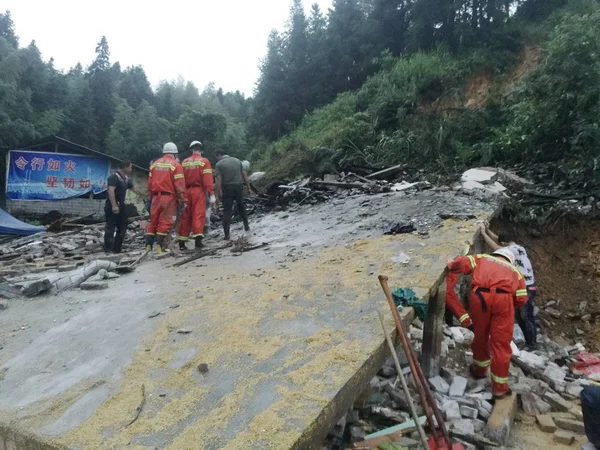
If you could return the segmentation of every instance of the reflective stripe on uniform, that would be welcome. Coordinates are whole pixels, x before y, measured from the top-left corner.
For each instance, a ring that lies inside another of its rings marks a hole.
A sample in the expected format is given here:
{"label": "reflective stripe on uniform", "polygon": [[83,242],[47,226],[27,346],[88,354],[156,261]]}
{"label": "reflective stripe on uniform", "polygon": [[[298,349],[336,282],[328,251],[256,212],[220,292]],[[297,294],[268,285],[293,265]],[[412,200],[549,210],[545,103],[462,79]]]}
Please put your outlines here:
{"label": "reflective stripe on uniform", "polygon": [[154,236],[157,234],[155,233],[146,233],[146,236]]}
{"label": "reflective stripe on uniform", "polygon": [[174,177],[175,180],[179,179],[184,178],[184,174],[176,174]]}
{"label": "reflective stripe on uniform", "polygon": [[507,377],[499,377],[495,375],[492,372],[491,377],[493,382],[500,384],[506,384],[509,382],[509,378]]}
{"label": "reflective stripe on uniform", "polygon": [[166,236],[169,234],[167,233],[163,233],[157,232],[156,234],[160,236]]}
{"label": "reflective stripe on uniform", "polygon": [[201,161],[192,161],[188,162],[184,162],[182,165],[184,167],[204,167],[205,165],[205,163]]}
{"label": "reflective stripe on uniform", "polygon": [[479,367],[485,368],[491,365],[491,360],[483,361],[481,361],[473,360],[473,364],[474,364]]}
{"label": "reflective stripe on uniform", "polygon": [[178,238],[179,241],[188,241],[189,239],[188,237],[180,236]]}
{"label": "reflective stripe on uniform", "polygon": [[516,295],[517,297],[522,296],[528,296],[528,294],[527,289],[520,289],[516,291]]}
{"label": "reflective stripe on uniform", "polygon": [[168,168],[172,170],[176,169],[175,168],[175,166],[171,164],[167,163],[155,163],[152,167],[152,168],[157,167]]}
{"label": "reflective stripe on uniform", "polygon": [[471,263],[472,269],[475,269],[477,266],[476,261],[474,257],[470,255],[468,255],[468,259],[469,259]]}
{"label": "reflective stripe on uniform", "polygon": [[469,314],[467,313],[462,316],[461,316],[459,320],[461,323],[470,318]]}
{"label": "reflective stripe on uniform", "polygon": [[211,169],[205,169],[203,172],[203,174],[212,174],[213,172],[213,170]]}
{"label": "reflective stripe on uniform", "polygon": [[192,234],[191,238],[192,237],[193,238],[200,237],[204,237],[204,234]]}

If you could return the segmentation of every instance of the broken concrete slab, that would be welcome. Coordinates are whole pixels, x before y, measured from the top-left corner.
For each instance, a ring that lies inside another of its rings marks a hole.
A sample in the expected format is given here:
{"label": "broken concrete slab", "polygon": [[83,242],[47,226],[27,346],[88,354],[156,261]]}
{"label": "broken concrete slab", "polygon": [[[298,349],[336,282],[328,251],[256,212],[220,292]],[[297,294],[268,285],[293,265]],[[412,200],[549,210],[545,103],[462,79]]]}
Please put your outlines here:
{"label": "broken concrete slab", "polygon": [[554,417],[554,421],[557,426],[562,429],[574,432],[580,434],[585,434],[585,427],[583,422],[576,420],[560,417]]}
{"label": "broken concrete slab", "polygon": [[577,406],[575,407],[573,407],[569,412],[570,415],[575,419],[581,421],[583,420],[583,413],[581,408]]}
{"label": "broken concrete slab", "polygon": [[450,429],[462,434],[467,435],[471,435],[475,434],[475,429],[474,424],[472,420],[464,419],[456,420],[449,424]]}
{"label": "broken concrete slab", "polygon": [[442,408],[446,415],[446,419],[449,421],[458,420],[462,418],[460,407],[457,401],[451,400],[447,400],[442,404]]}
{"label": "broken concrete slab", "polygon": [[521,401],[524,412],[529,415],[534,416],[540,414],[545,414],[550,413],[552,409],[551,405],[542,400],[538,395],[531,392],[526,393],[521,395]]}
{"label": "broken concrete slab", "polygon": [[513,423],[517,408],[517,394],[512,394],[504,398],[496,401],[491,415],[487,423],[485,433],[488,438],[500,444],[507,444],[512,429]]}
{"label": "broken concrete slab", "polygon": [[449,389],[449,397],[463,397],[465,393],[467,386],[468,380],[461,376],[455,376],[453,379]]}
{"label": "broken concrete slab", "polygon": [[479,406],[477,410],[478,410],[478,416],[482,418],[487,421],[490,418],[491,414],[491,409],[489,410],[486,408],[482,406]]}
{"label": "broken concrete slab", "polygon": [[554,433],[554,432],[557,428],[557,427],[552,416],[550,415],[545,415],[539,414],[536,416],[536,420],[541,430],[548,433]]}
{"label": "broken concrete slab", "polygon": [[462,175],[461,180],[464,182],[475,181],[484,184],[490,184],[495,180],[497,176],[497,172],[492,170],[475,168],[465,171]]}
{"label": "broken concrete slab", "polygon": [[581,392],[584,388],[585,387],[576,382],[570,382],[572,383],[567,383],[566,387],[565,392],[569,395],[576,398],[579,398]]}
{"label": "broken concrete slab", "polygon": [[573,405],[558,394],[551,392],[546,392],[543,397],[544,401],[551,405],[554,410],[563,412],[567,412],[571,409]]}
{"label": "broken concrete slab", "polygon": [[479,414],[477,409],[466,406],[464,406],[464,405],[460,407],[460,413],[463,417],[472,419],[476,419],[477,418]]}
{"label": "broken concrete slab", "polygon": [[561,430],[554,432],[553,440],[554,442],[569,446],[574,442],[575,438],[576,437],[572,434]]}
{"label": "broken concrete slab", "polygon": [[440,376],[436,376],[436,377],[431,378],[428,380],[431,387],[435,392],[438,392],[442,394],[447,394],[449,393],[450,387],[446,381]]}
{"label": "broken concrete slab", "polygon": [[543,373],[546,377],[556,382],[563,382],[566,375],[566,372],[557,365],[550,362],[546,367]]}
{"label": "broken concrete slab", "polygon": [[[421,297],[436,282],[448,259],[462,252],[465,235],[451,220],[425,240],[415,235],[366,238],[387,217],[414,217],[422,224],[431,209],[448,208],[449,198],[422,194],[406,199],[395,195],[375,197],[385,211],[361,221],[355,213],[364,197],[347,197],[338,207],[344,214],[332,214],[333,204],[311,205],[284,228],[279,220],[268,216],[256,222],[257,241],[267,236],[272,243],[272,253],[251,252],[235,258],[223,253],[222,258],[207,258],[201,271],[194,267],[171,270],[161,261],[149,261],[134,275],[115,280],[106,291],[86,293],[87,302],[54,325],[37,318],[30,332],[25,331],[0,353],[0,364],[11,366],[0,386],[0,422],[9,421],[21,429],[34,430],[37,442],[51,441],[68,448],[126,448],[179,450],[198,446],[198,436],[215,448],[316,448],[340,417],[344,416],[357,394],[378,371],[387,353],[375,310],[388,307],[368,269],[357,274],[356,267],[381,267],[381,262],[402,251],[413,256],[410,267],[390,274],[390,286],[416,286]],[[146,385],[148,401],[137,421],[126,429],[140,403],[141,383]],[[472,198],[461,197],[450,209],[464,212]],[[166,320],[148,320],[147,315],[154,310],[169,311]],[[310,244],[303,255],[286,258],[291,246],[301,248],[306,243]],[[210,373],[200,374],[195,368],[200,361],[210,364]],[[200,287],[206,291],[200,308],[194,295]],[[476,232],[475,222],[461,222],[459,227]],[[266,275],[257,280],[250,275],[261,267]],[[16,323],[28,323],[15,317],[17,308],[7,310]],[[188,280],[188,287],[180,283],[165,283],[166,279]],[[195,332],[180,336],[173,331],[186,328]],[[181,306],[173,311],[167,308],[175,302]],[[35,302],[37,309],[52,302]],[[39,367],[51,367],[49,373],[39,371]],[[1,314],[0,329],[7,325]],[[166,398],[157,394],[168,389]],[[366,227],[351,235],[359,225]],[[285,268],[274,261],[286,261]],[[284,291],[290,300],[280,298]]]}

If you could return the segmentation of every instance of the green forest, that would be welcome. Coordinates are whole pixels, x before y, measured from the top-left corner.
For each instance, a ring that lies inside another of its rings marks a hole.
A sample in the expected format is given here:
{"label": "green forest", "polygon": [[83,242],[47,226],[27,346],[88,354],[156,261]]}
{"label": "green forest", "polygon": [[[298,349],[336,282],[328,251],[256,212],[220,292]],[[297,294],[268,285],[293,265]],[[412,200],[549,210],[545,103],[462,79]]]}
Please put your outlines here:
{"label": "green forest", "polygon": [[285,28],[271,31],[253,96],[249,99],[239,92],[225,92],[211,84],[201,89],[182,79],[162,83],[153,90],[141,66],[123,68],[111,60],[108,42],[102,36],[96,48],[96,57],[85,69],[82,63],[65,72],[54,69],[52,60],[43,61],[34,41],[22,47],[9,11],[0,15],[0,147],[9,147],[54,134],[76,142],[145,165],[160,152],[161,144],[170,139],[184,148],[192,139],[202,139],[210,156],[218,148],[251,160],[254,168],[266,170],[270,179],[364,168],[378,168],[400,163],[432,173],[451,174],[465,166],[479,164],[551,164],[587,183],[600,179],[600,2],[596,0],[335,0],[327,12],[314,5],[307,15],[301,0],[292,0]]}

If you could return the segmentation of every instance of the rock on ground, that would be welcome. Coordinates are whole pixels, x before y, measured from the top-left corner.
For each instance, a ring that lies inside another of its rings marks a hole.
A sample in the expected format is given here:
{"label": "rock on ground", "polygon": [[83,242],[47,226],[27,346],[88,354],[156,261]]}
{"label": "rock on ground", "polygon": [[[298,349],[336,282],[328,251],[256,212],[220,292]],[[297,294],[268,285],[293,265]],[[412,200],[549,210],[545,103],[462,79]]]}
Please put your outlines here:
{"label": "rock on ground", "polygon": [[548,433],[552,433],[556,431],[557,427],[551,415],[542,415],[540,414],[536,416],[536,420],[541,430]]}
{"label": "rock on ground", "polygon": [[450,387],[446,381],[440,376],[435,376],[437,377],[430,378],[429,381],[430,385],[434,391],[438,392],[442,394],[448,394],[450,389]]}
{"label": "rock on ground", "polygon": [[453,379],[449,389],[449,395],[452,397],[462,397],[465,393],[467,385],[468,380],[461,376],[457,376],[453,378]]}
{"label": "rock on ground", "polygon": [[575,438],[572,434],[564,431],[559,430],[555,432],[553,438],[554,442],[556,442],[568,446],[572,444]]}

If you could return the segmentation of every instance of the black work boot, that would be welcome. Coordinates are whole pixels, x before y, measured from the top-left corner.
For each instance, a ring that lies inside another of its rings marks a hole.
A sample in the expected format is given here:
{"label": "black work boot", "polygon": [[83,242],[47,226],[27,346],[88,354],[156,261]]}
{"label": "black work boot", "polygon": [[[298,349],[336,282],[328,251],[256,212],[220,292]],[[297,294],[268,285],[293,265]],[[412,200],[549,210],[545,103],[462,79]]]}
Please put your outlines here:
{"label": "black work boot", "polygon": [[186,251],[187,249],[185,241],[181,240],[179,240],[179,247],[180,251]]}
{"label": "black work boot", "polygon": [[250,230],[250,229],[249,225],[248,220],[244,220],[244,231],[249,232]]}
{"label": "black work boot", "polygon": [[195,238],[195,249],[200,249],[204,247],[203,240],[203,236],[198,236],[196,237]]}

